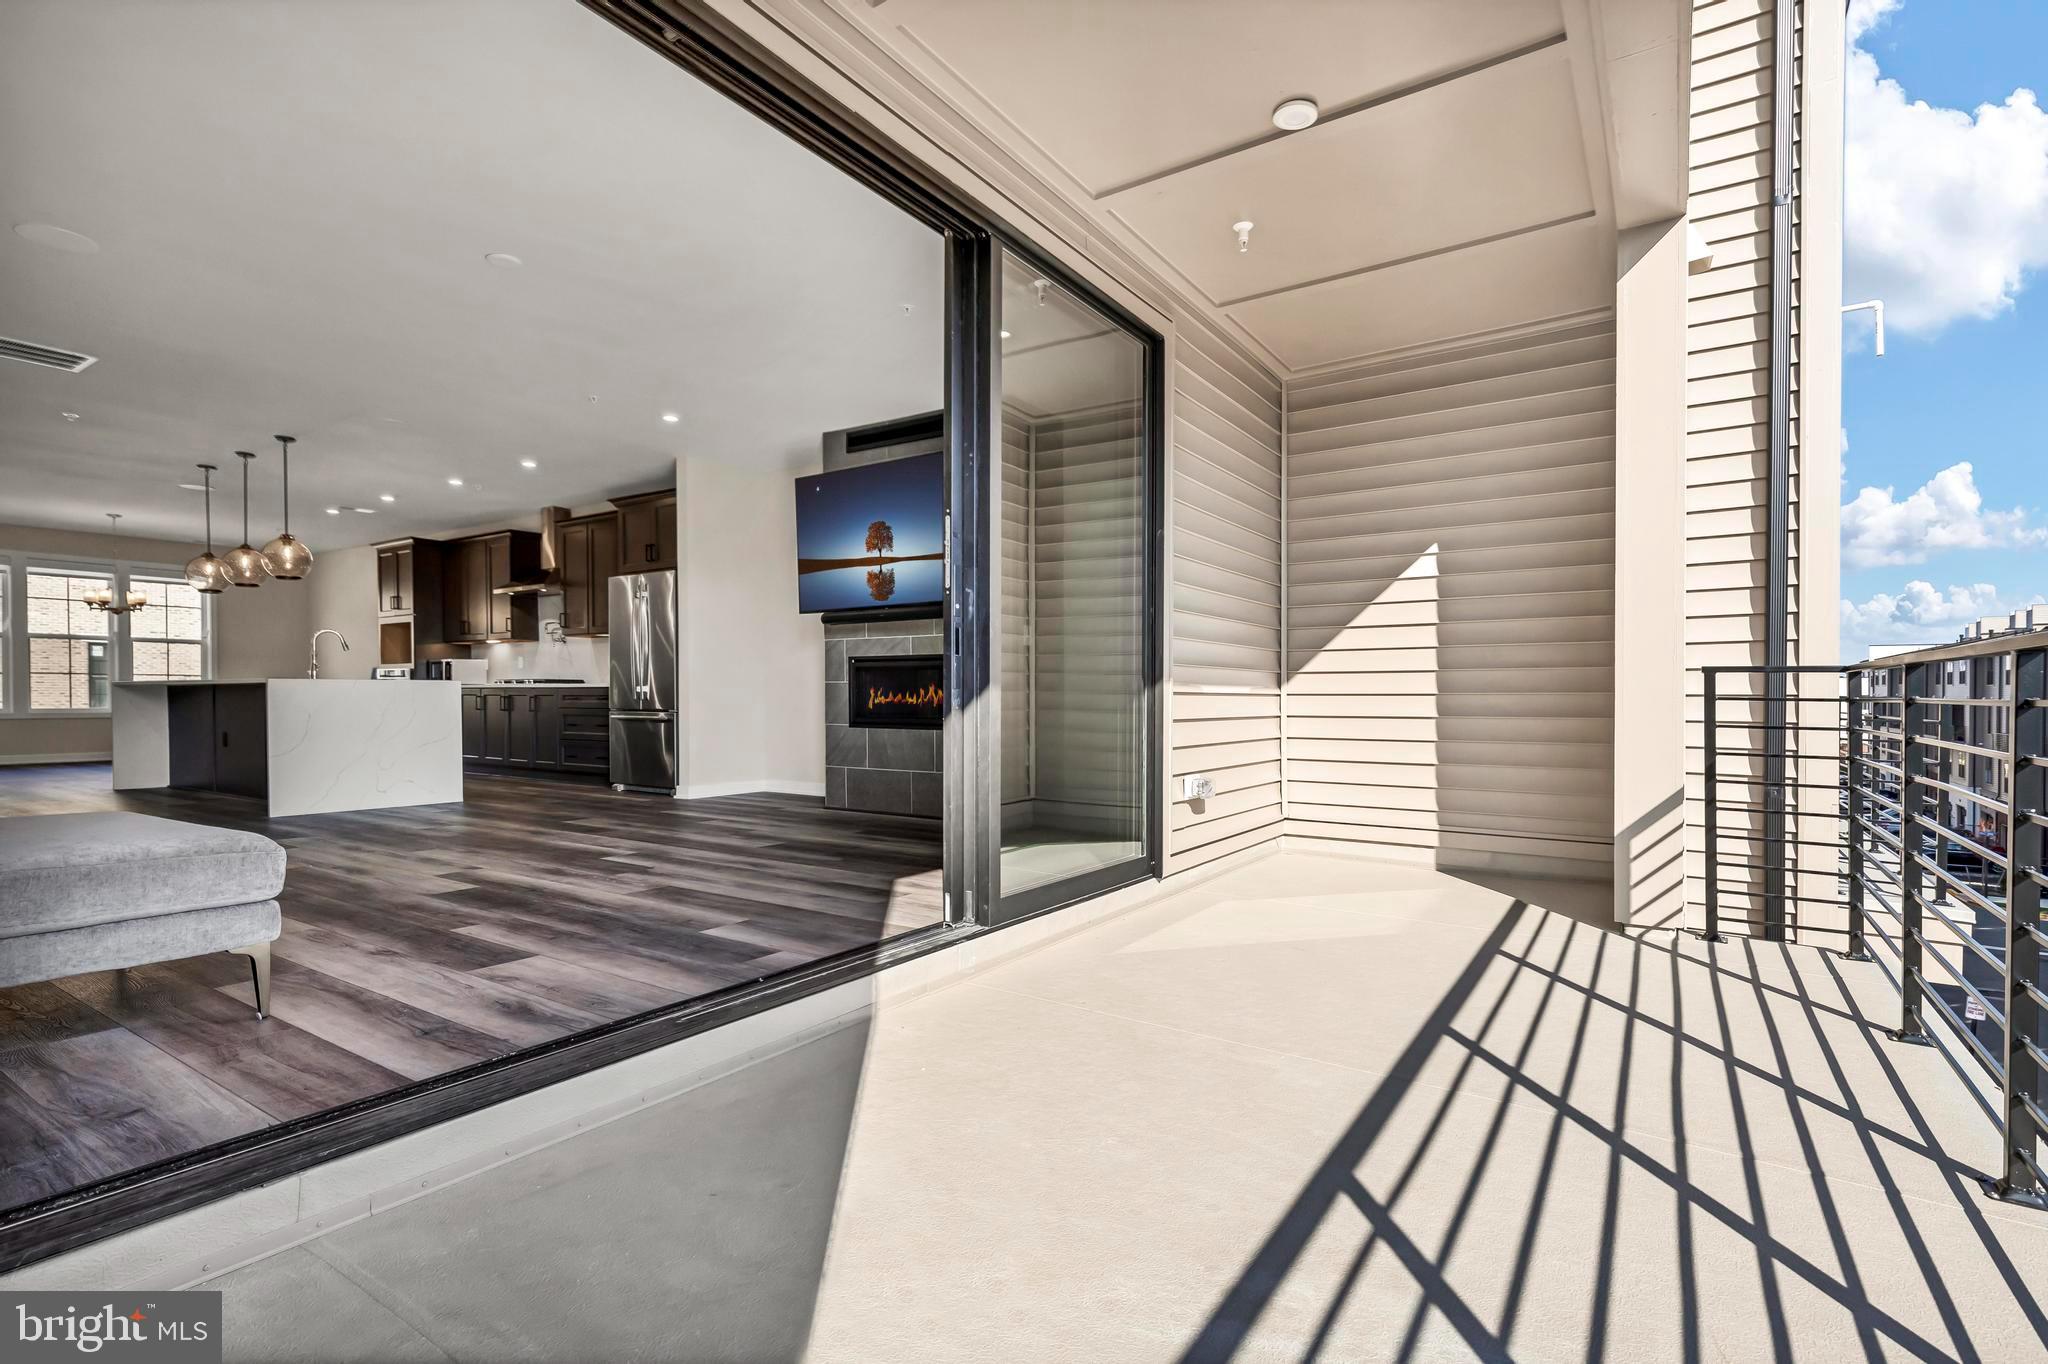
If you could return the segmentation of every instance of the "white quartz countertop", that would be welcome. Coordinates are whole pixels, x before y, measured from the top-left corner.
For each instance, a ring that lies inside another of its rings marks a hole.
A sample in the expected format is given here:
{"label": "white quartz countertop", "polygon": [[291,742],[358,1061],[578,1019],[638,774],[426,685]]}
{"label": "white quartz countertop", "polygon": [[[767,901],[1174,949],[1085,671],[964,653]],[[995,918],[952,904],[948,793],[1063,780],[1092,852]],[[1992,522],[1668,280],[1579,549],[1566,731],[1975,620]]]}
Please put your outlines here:
{"label": "white quartz countertop", "polygon": [[387,686],[391,680],[425,682],[430,679],[378,679],[343,677],[304,678],[306,677],[149,680],[117,680],[113,685],[119,687],[150,688],[244,686],[268,686],[276,684],[322,683],[351,684],[375,682]]}

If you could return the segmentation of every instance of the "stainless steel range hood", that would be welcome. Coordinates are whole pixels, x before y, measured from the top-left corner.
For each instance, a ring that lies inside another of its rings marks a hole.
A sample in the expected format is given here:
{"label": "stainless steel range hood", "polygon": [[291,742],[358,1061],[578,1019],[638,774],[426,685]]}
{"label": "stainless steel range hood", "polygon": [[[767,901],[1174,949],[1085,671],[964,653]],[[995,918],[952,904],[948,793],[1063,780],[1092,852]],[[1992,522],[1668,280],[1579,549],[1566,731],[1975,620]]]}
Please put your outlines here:
{"label": "stainless steel range hood", "polygon": [[541,576],[510,583],[492,588],[494,594],[511,596],[559,593],[563,588],[559,564],[559,539],[561,523],[572,515],[569,509],[551,506],[543,509],[541,515],[540,546]]}

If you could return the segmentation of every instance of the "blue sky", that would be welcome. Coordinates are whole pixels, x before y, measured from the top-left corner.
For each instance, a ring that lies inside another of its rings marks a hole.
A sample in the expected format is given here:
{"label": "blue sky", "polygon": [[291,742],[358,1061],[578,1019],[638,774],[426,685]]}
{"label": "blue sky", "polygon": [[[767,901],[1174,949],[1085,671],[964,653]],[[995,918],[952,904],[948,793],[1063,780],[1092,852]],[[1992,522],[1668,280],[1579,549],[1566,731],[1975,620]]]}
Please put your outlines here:
{"label": "blue sky", "polygon": [[1845,189],[1845,302],[1880,296],[1887,303],[1887,355],[1871,354],[1867,313],[1849,320],[1844,374],[1843,655],[1857,658],[1871,645],[1947,641],[1969,620],[2048,598],[2048,482],[2040,478],[2048,428],[2048,285],[2048,119],[2032,93],[2048,84],[2048,5],[2038,0],[1852,0]]}

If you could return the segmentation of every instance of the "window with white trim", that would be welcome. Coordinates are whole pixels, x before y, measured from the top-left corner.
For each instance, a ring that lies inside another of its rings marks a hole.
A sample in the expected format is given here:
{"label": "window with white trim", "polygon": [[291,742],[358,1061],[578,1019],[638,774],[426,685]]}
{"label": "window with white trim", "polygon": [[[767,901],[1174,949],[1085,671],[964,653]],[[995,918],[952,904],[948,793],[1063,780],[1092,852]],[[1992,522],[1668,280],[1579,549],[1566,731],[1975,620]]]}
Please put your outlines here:
{"label": "window with white trim", "polygon": [[126,617],[130,651],[129,680],[152,681],[199,679],[205,677],[205,613],[202,595],[181,577],[174,578],[136,573],[129,577],[129,589],[146,593],[149,605],[130,611]]}
{"label": "window with white trim", "polygon": [[[176,566],[57,558],[0,549],[0,716],[14,718],[109,713],[114,682],[197,680],[213,676],[211,601],[190,586]],[[138,594],[147,603],[118,615],[93,609],[91,598],[122,604]]]}
{"label": "window with white trim", "polygon": [[113,639],[109,630],[110,616],[87,605],[86,593],[114,589],[114,572],[29,567],[25,584],[28,691],[29,712],[100,711],[108,710],[113,668]]}

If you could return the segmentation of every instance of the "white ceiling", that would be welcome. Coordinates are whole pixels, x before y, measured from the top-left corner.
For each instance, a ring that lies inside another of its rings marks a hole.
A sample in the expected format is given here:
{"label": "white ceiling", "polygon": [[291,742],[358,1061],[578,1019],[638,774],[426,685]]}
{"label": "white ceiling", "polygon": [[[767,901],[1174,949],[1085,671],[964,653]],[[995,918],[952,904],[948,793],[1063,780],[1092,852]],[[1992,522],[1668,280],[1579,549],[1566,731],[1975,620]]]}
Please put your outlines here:
{"label": "white ceiling", "polygon": [[[774,0],[853,19],[896,67],[928,86],[967,124],[994,141],[1285,375],[1612,306],[1616,230],[1684,211],[1684,37],[1690,26],[1683,0],[1002,0]],[[1295,95],[1316,99],[1324,116],[1311,130],[1281,134],[1269,121],[1274,105]],[[1250,250],[1239,252],[1232,224],[1252,221]]]}
{"label": "white ceiling", "polygon": [[[97,240],[98,254],[64,254],[0,229],[0,333],[101,357],[78,376],[0,361],[0,521],[98,530],[115,510],[128,534],[197,538],[200,499],[178,489],[206,459],[233,488],[236,448],[257,450],[255,539],[272,534],[278,506],[275,432],[293,433],[293,527],[318,550],[600,500],[605,494],[666,485],[683,452],[792,472],[816,463],[820,432],[938,408],[943,396],[943,261],[940,238],[601,20],[564,0],[7,0],[0,16],[0,220],[57,224]],[[238,497],[216,498],[216,541],[235,543]],[[325,505],[375,507],[377,515],[323,516]],[[485,265],[491,251],[524,258],[517,270]]]}

